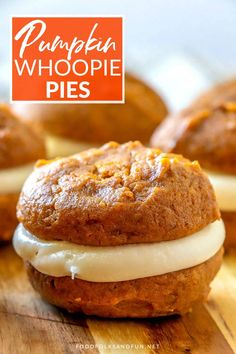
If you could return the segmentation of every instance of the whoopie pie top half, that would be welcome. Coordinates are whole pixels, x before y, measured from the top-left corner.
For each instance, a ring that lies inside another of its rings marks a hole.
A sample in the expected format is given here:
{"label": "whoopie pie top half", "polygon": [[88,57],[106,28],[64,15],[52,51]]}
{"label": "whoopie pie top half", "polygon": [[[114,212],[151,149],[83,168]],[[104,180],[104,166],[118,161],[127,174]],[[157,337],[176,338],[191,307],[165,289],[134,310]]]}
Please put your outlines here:
{"label": "whoopie pie top half", "polygon": [[214,86],[210,89],[205,92],[194,100],[191,105],[190,108],[194,110],[199,109],[209,108],[217,106],[225,102],[235,102],[236,104],[236,78],[229,80]]}
{"label": "whoopie pie top half", "polygon": [[26,181],[21,194],[18,206],[18,218],[25,228],[37,237],[47,240],[64,240],[83,245],[108,246],[135,243],[156,242],[177,239],[191,234],[203,228],[220,217],[213,190],[206,175],[202,171],[197,162],[192,162],[178,155],[163,153],[157,149],[146,148],[139,142],[131,142],[121,145],[113,141],[97,149],[91,149],[66,158],[49,161],[39,161],[34,171]]}
{"label": "whoopie pie top half", "polygon": [[236,174],[236,102],[227,102],[221,104],[203,109],[198,110],[191,112],[187,109],[175,115],[169,116],[154,133],[151,139],[151,146],[161,149],[166,152],[179,153],[192,160],[198,160],[203,168],[228,174]]}

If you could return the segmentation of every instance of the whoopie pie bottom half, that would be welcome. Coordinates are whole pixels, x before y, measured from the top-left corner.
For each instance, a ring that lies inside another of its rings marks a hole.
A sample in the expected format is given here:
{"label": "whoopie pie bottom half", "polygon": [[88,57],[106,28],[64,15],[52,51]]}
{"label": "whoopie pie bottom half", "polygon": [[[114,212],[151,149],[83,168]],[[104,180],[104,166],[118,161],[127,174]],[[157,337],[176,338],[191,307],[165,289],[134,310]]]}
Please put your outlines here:
{"label": "whoopie pie bottom half", "polygon": [[221,266],[223,251],[222,247],[214,256],[205,262],[196,266],[167,274],[132,280],[128,281],[112,282],[91,282],[78,279],[71,279],[71,277],[57,277],[49,276],[39,272],[31,265],[27,261],[26,265],[28,276],[34,289],[40,293],[42,297],[52,304],[65,309],[70,312],[81,312],[87,315],[95,315],[103,317],[137,317],[141,318],[162,316],[174,314],[183,314],[187,312],[197,303],[205,301],[210,290],[209,285]]}

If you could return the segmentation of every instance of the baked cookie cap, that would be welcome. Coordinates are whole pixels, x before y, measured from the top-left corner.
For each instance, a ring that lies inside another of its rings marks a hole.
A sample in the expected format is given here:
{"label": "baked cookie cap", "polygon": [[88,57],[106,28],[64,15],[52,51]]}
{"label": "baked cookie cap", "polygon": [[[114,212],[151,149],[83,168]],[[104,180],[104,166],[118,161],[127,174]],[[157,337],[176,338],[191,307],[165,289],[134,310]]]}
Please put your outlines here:
{"label": "baked cookie cap", "polygon": [[216,107],[190,113],[186,111],[181,112],[175,116],[171,116],[166,119],[154,133],[151,139],[151,146],[159,148],[167,152],[181,153],[186,157],[192,160],[198,160],[203,168],[231,174],[236,174],[236,102],[226,102]]}
{"label": "baked cookie cap", "polygon": [[36,161],[36,160],[45,156],[45,148],[43,139],[39,136],[28,126],[17,119],[11,111],[9,107],[4,104],[0,104],[0,169],[10,168]]}
{"label": "baked cookie cap", "polygon": [[215,195],[207,177],[201,170],[198,163],[189,161],[181,156],[163,153],[159,150],[144,147],[140,142],[131,142],[121,145],[111,142],[98,149],[91,149],[72,156],[50,162],[42,161],[28,179],[23,188],[18,206],[18,218],[29,231],[42,239],[51,240],[68,240],[77,244],[103,246],[133,243],[152,242],[176,239],[192,234],[219,218],[219,212],[215,199]]}

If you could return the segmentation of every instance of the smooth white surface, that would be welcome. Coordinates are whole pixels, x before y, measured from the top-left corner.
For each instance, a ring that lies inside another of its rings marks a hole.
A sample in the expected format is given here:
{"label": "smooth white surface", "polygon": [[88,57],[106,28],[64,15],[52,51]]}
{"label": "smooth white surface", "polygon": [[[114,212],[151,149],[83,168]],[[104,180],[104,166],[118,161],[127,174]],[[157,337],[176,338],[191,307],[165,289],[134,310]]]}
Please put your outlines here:
{"label": "smooth white surface", "polygon": [[111,247],[100,247],[82,246],[72,243],[64,241],[42,241],[31,234],[20,224],[16,230],[14,235],[13,242],[14,247],[19,256],[28,261],[40,272],[49,275],[57,277],[66,276],[70,276],[93,282],[113,282],[122,281],[159,275],[192,267],[204,262],[213,256],[221,247],[224,241],[225,235],[224,223],[220,220],[209,225],[195,234],[177,240],[146,244],[136,244]]}
{"label": "smooth white surface", "polygon": [[46,140],[46,144],[47,154],[48,158],[63,157],[71,155],[88,149],[92,147],[94,147],[94,145],[81,142],[75,142],[75,141],[63,138],[50,135],[47,135]]}
{"label": "smooth white surface", "polygon": [[33,164],[28,164],[22,166],[0,170],[0,194],[15,193],[16,193],[20,192],[24,182],[31,172],[32,172],[33,168]]}
{"label": "smooth white surface", "polygon": [[222,211],[236,211],[236,176],[223,174],[208,172],[210,171],[206,171],[211,182],[214,188],[217,200],[219,207]]}

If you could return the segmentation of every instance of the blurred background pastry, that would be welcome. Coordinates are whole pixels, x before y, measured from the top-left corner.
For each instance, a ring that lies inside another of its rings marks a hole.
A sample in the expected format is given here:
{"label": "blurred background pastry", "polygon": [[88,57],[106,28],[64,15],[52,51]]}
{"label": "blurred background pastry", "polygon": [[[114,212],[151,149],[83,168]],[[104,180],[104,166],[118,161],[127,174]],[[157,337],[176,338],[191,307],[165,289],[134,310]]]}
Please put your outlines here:
{"label": "blurred background pastry", "polygon": [[[227,248],[236,247],[236,95],[232,87],[235,87],[235,80],[230,82],[213,88],[185,110],[168,117],[154,133],[151,139],[151,145],[163,149],[163,151],[179,153],[192,160],[198,160],[207,173],[214,187],[219,205],[226,228],[226,238],[225,245]],[[230,98],[231,101],[223,100]],[[225,90],[221,91],[224,86]]]}
{"label": "blurred background pastry", "polygon": [[161,97],[153,90],[142,81],[130,74],[126,74],[125,85],[125,104],[23,104],[14,104],[14,109],[19,116],[26,122],[35,127],[42,130],[45,134],[48,154],[49,159],[58,156],[66,156],[88,148],[100,145],[108,141],[114,140],[122,143],[131,140],[137,139],[145,143],[147,143],[151,134],[155,128],[163,119],[167,113],[167,108]]}
{"label": "blurred background pastry", "polygon": [[198,97],[194,100],[190,107],[194,110],[198,109],[202,109],[218,105],[225,102],[235,102],[236,104],[236,78],[234,78],[221,83],[220,83],[214,86],[210,89],[205,92],[204,92]]}
{"label": "blurred background pastry", "polygon": [[32,171],[34,162],[39,158],[45,158],[45,150],[44,141],[29,127],[25,124],[17,120],[8,106],[4,104],[0,104],[0,217],[0,241],[6,241],[10,239],[17,223],[16,214],[16,204],[18,199],[19,193],[26,178]]}

